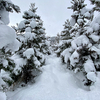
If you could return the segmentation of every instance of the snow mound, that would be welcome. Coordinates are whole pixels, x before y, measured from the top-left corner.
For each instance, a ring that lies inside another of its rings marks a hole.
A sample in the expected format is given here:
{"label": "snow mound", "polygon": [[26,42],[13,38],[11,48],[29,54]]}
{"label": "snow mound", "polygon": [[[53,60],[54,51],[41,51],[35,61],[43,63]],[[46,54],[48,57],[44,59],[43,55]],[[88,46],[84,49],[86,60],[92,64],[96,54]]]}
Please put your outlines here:
{"label": "snow mound", "polygon": [[78,84],[76,80],[72,74],[69,73],[71,72],[67,72],[63,69],[65,68],[64,65],[61,64],[61,59],[56,57],[54,56],[56,55],[52,55],[48,57],[47,56],[46,63],[47,65],[42,67],[41,70],[44,72],[36,79],[36,83],[32,85],[28,85],[27,87],[20,89],[15,90],[17,91],[9,92],[7,93],[8,97],[8,100],[14,100],[12,99],[17,100],[99,100],[100,98],[100,90],[97,88],[96,90],[90,91],[86,91],[80,88],[79,88],[77,84]]}
{"label": "snow mound", "polygon": [[7,100],[6,95],[5,93],[1,92],[0,93],[0,100]]}

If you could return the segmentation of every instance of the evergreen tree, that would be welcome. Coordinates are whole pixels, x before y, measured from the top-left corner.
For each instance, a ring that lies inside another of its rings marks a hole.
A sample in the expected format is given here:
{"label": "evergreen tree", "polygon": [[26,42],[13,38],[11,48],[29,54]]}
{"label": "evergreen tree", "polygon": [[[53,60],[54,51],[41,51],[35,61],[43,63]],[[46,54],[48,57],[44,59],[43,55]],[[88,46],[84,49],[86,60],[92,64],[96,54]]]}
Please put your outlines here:
{"label": "evergreen tree", "polygon": [[[71,25],[77,25],[78,27],[77,26],[77,31],[75,30],[70,32],[74,33],[72,32],[76,33],[75,34],[71,42],[71,45],[69,49],[68,48],[64,50],[62,54],[66,63],[67,63],[67,68],[73,71],[74,72],[76,77],[79,78],[80,81],[81,79],[85,86],[90,86],[94,84],[96,80],[96,73],[95,64],[94,62],[96,58],[97,60],[98,54],[93,48],[94,46],[94,42],[91,38],[93,33],[93,28],[92,30],[91,25],[93,18],[93,13],[92,11],[94,10],[87,9],[85,3],[84,5],[84,0],[72,0],[72,6],[70,7],[69,8],[73,10],[74,13],[73,13],[71,21],[70,20]],[[79,77],[79,73],[82,77],[83,76],[83,78],[81,77]]]}
{"label": "evergreen tree", "polygon": [[[8,76],[9,72],[14,66],[11,66],[11,62],[14,62],[9,58],[11,55],[11,51],[13,51],[13,52],[17,50],[19,49],[17,48],[16,49],[14,45],[16,45],[16,47],[18,47],[18,41],[16,39],[16,35],[14,30],[8,26],[7,26],[9,23],[9,12],[13,12],[14,9],[17,13],[20,12],[20,8],[12,3],[10,0],[0,0],[0,89],[3,89],[7,87],[5,86],[7,86],[5,82],[9,81],[6,79],[10,76]],[[9,83],[11,82],[7,82]]]}
{"label": "evergreen tree", "polygon": [[[72,28],[70,24],[70,21],[68,20],[64,22],[66,23],[62,26],[64,26],[64,30],[61,32],[59,45],[58,44],[58,49],[57,52],[56,50],[57,56],[61,56],[61,54],[65,49],[70,47],[71,44],[70,43],[72,36],[71,38],[70,32]],[[62,60],[64,63],[63,57],[62,55]]]}
{"label": "evergreen tree", "polygon": [[100,70],[100,62],[99,64],[100,60],[100,52],[99,54],[100,50],[100,45],[99,47],[100,43],[100,20],[99,22],[100,16],[100,1],[98,0],[93,0],[95,1],[91,0],[90,0],[92,4],[96,5],[93,7],[93,11],[98,11],[98,15],[93,19],[90,25],[90,26],[92,29],[92,30],[89,34],[89,36],[88,36],[92,44],[92,46],[90,50],[94,52],[94,54],[92,54],[92,59],[95,67],[96,73],[96,78],[97,76],[94,86],[95,86],[99,85],[97,84],[100,83],[100,78],[98,77]]}
{"label": "evergreen tree", "polygon": [[[45,29],[44,27],[43,29],[43,22],[40,17],[41,16],[39,16],[35,13],[37,9],[36,7],[35,9],[35,4],[31,4],[30,9],[27,11],[25,11],[23,16],[24,20],[19,23],[17,28],[13,28],[18,32],[16,33],[20,33],[22,34],[18,34],[18,38],[20,38],[20,36],[23,37],[30,38],[31,39],[32,37],[32,41],[30,39],[30,42],[34,42],[36,44],[37,44],[41,45],[40,50],[42,52],[45,54],[47,54],[49,51],[46,43],[46,39],[45,34],[46,36]],[[24,33],[26,34],[23,34]],[[31,33],[33,34],[30,34]]]}
{"label": "evergreen tree", "polygon": [[71,28],[70,21],[68,20],[64,22],[66,23],[62,26],[64,26],[64,29],[61,33],[61,38],[60,36],[61,40],[66,40],[70,38],[70,31],[72,27]]}
{"label": "evergreen tree", "polygon": [[25,11],[23,16],[24,20],[19,23],[18,26],[19,27],[14,27],[14,28],[18,34],[16,35],[18,36],[17,38],[21,43],[19,50],[20,51],[17,51],[15,55],[11,58],[14,59],[15,57],[14,63],[15,61],[15,66],[12,71],[13,74],[11,74],[12,81],[15,81],[13,82],[18,84],[17,85],[22,83],[22,82],[26,84],[29,82],[34,82],[34,78],[41,73],[40,67],[44,65],[45,63],[45,55],[48,54],[49,50],[47,45],[46,42],[45,33],[45,29],[43,27],[43,22],[40,17],[36,13],[37,8],[35,8],[35,4],[31,4],[30,9],[27,11]]}

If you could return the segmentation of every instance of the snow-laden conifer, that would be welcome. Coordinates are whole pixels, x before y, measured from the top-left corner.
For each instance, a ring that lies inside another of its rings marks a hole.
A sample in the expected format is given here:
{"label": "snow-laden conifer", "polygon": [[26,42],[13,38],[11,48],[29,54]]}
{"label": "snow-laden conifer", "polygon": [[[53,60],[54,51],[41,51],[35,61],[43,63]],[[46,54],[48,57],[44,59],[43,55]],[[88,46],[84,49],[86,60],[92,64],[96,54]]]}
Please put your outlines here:
{"label": "snow-laden conifer", "polygon": [[45,29],[44,27],[43,29],[43,22],[40,17],[36,13],[37,7],[36,9],[35,4],[31,4],[30,8],[29,10],[24,12],[23,17],[24,20],[19,23],[17,27],[14,27],[15,31],[16,29],[17,34],[17,38],[20,42],[21,44],[19,49],[15,54],[15,55],[11,57],[14,61],[15,62],[15,66],[12,72],[13,72],[13,78],[12,78],[15,84],[16,82],[17,84],[18,85],[23,82],[23,83],[27,84],[29,82],[34,82],[34,78],[41,73],[40,67],[44,65],[45,63],[45,55],[49,53],[49,51],[48,47],[46,43],[46,39],[45,34],[46,36]]}
{"label": "snow-laden conifer", "polygon": [[[96,62],[99,56],[99,49],[100,48],[96,47],[97,42],[99,42],[99,38],[94,31],[97,31],[99,28],[98,24],[96,24],[97,27],[93,30],[94,27],[91,27],[91,25],[93,22],[93,16],[94,14],[93,9],[88,9],[86,8],[86,4],[84,4],[84,0],[72,0],[72,6],[70,7],[69,8],[73,10],[72,19],[71,17],[70,24],[72,25],[71,34],[75,33],[74,34],[72,38],[71,45],[69,49],[69,51],[67,47],[62,53],[63,58],[64,56],[64,61],[66,62],[67,66],[68,69],[72,70],[75,74],[76,77],[80,80],[82,80],[82,84],[86,85],[87,86],[92,86],[96,81],[97,71],[95,67],[98,62]],[[84,78],[82,79],[78,76],[79,74],[83,76]],[[90,75],[95,75],[92,77],[90,77]],[[76,30],[75,28],[76,26]]]}
{"label": "snow-laden conifer", "polygon": [[[56,52],[57,54],[57,56],[61,56],[62,57],[62,62],[66,62],[64,60],[64,57],[60,55],[62,55],[62,54],[65,49],[70,47],[71,45],[72,36],[71,36],[70,32],[72,28],[71,24],[70,26],[70,21],[68,20],[66,20],[64,26],[63,24],[64,28],[62,32],[61,31],[60,38],[58,48]],[[68,51],[69,50],[65,51],[68,52]]]}
{"label": "snow-laden conifer", "polygon": [[[17,39],[16,38],[16,34],[14,30],[8,26],[7,26],[9,23],[9,12],[13,12],[14,9],[17,13],[20,12],[20,8],[12,3],[10,0],[0,0],[0,89],[4,89],[8,87],[6,86],[11,83],[10,82],[9,80],[12,78],[9,77],[10,73],[9,73],[12,69],[14,66],[14,63],[12,63],[13,65],[11,65],[11,61],[12,62],[13,62],[9,57],[11,56],[12,52],[17,51],[19,48],[19,43]],[[6,83],[7,81],[7,85]]]}

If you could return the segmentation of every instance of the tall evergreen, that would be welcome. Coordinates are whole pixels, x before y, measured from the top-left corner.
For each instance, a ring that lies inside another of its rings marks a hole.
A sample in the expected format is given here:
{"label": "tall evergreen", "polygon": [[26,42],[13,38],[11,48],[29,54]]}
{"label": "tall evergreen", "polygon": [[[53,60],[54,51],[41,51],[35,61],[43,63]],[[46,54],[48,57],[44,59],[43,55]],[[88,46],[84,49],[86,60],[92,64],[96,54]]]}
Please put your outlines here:
{"label": "tall evergreen", "polygon": [[12,71],[13,74],[10,75],[12,79],[13,83],[15,83],[19,84],[23,83],[27,84],[29,82],[34,82],[35,77],[41,73],[40,67],[44,65],[45,63],[45,55],[47,55],[49,51],[48,47],[46,43],[46,41],[45,34],[46,36],[45,29],[43,27],[43,22],[40,17],[36,13],[37,8],[35,8],[35,4],[31,4],[30,9],[27,11],[25,11],[23,17],[25,19],[18,24],[18,27],[14,27],[14,28],[18,34],[16,35],[18,36],[17,38],[20,42],[21,43],[20,46],[19,50],[16,53],[12,58],[13,60],[14,58],[15,66]]}
{"label": "tall evergreen", "polygon": [[[16,33],[20,33],[22,34],[18,34],[18,38],[22,37],[29,38],[30,38],[30,44],[32,42],[33,44],[33,42],[37,45],[42,45],[40,47],[41,53],[42,51],[45,55],[48,51],[49,52],[48,48],[46,44],[46,39],[45,34],[46,36],[45,29],[44,27],[43,29],[43,22],[40,17],[40,15],[39,17],[36,13],[37,8],[35,8],[35,4],[31,4],[30,9],[27,11],[25,11],[23,16],[24,20],[19,23],[17,28],[14,29],[18,32]],[[26,41],[25,39],[24,43]],[[24,33],[26,34],[23,34]],[[30,34],[31,33],[33,34]]]}
{"label": "tall evergreen", "polygon": [[[70,26],[70,21],[68,20],[66,20],[64,26],[63,24],[64,28],[60,35],[59,41],[58,50],[56,51],[57,55],[57,56],[61,56],[61,54],[65,49],[70,47],[71,43],[70,45],[70,42],[72,38],[71,34],[70,33],[70,32],[72,28],[71,24]],[[64,61],[62,56],[62,58],[63,63]]]}
{"label": "tall evergreen", "polygon": [[[73,27],[77,26],[77,30],[73,30],[73,32],[71,29],[71,34],[74,33],[74,36],[71,42],[71,45],[68,52],[68,48],[65,49],[62,54],[67,65],[67,68],[73,71],[74,72],[76,77],[80,80],[82,80],[81,83],[87,86],[92,86],[96,81],[96,74],[95,61],[99,55],[98,56],[98,52],[93,49],[95,45],[94,44],[98,38],[97,36],[97,39],[95,41],[90,38],[93,38],[93,36],[92,36],[94,31],[93,30],[91,27],[91,25],[93,18],[93,9],[88,9],[86,8],[86,4],[84,4],[84,0],[72,0],[72,6],[70,7],[69,8],[73,10],[72,20],[71,18],[70,23],[70,24],[74,26]],[[83,77],[78,77],[81,76]]]}
{"label": "tall evergreen", "polygon": [[64,29],[61,33],[61,38],[62,40],[66,40],[70,38],[70,31],[72,27],[70,24],[70,21],[68,20],[66,20],[64,26],[63,24],[64,28]]}

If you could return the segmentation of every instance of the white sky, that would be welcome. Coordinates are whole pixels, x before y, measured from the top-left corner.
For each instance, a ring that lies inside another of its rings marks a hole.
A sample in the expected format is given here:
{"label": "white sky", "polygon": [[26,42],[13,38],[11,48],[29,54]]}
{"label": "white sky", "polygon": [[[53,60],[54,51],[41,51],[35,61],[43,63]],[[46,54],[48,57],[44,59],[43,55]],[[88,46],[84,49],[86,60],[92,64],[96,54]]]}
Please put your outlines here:
{"label": "white sky", "polygon": [[[21,13],[19,14],[14,13],[10,14],[10,25],[16,25],[14,24],[18,23],[23,20],[22,18],[23,12],[29,9],[30,3],[35,3],[38,8],[36,13],[40,16],[41,16],[41,19],[45,22],[43,23],[46,30],[47,35],[50,36],[54,36],[58,33],[60,33],[63,29],[63,25],[66,19],[70,19],[72,17],[70,17],[72,13],[72,11],[66,8],[69,7],[70,7],[71,3],[69,2],[72,0],[22,0],[24,1],[18,0],[12,0],[12,1],[14,4],[19,6],[21,10]],[[89,4],[89,0],[86,0],[86,4]]]}

